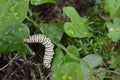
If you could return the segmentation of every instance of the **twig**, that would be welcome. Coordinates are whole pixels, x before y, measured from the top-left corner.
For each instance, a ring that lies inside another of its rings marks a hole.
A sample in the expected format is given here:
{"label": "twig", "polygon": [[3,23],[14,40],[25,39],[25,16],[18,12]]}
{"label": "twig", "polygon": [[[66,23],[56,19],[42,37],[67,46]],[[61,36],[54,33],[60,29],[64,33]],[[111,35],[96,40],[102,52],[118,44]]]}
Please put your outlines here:
{"label": "twig", "polygon": [[40,64],[37,64],[37,65],[40,75],[41,80],[45,80],[41,69],[40,66]]}
{"label": "twig", "polygon": [[120,75],[120,72],[118,72],[110,70],[106,70],[106,72],[112,73]]}
{"label": "twig", "polygon": [[46,80],[54,73],[52,72],[50,72],[45,79]]}
{"label": "twig", "polygon": [[0,71],[1,71],[7,67],[10,65],[8,64],[11,64],[13,60],[17,58],[17,54],[13,59],[12,57],[12,60],[4,66],[1,68],[0,67]]}
{"label": "twig", "polygon": [[39,62],[38,64],[34,63],[31,63],[36,66],[37,66],[38,69],[40,74],[38,75],[40,75],[40,79],[42,80],[46,80],[45,79],[43,75],[43,73],[40,67],[40,66]]}
{"label": "twig", "polygon": [[35,74],[33,70],[33,65],[31,61],[29,61],[29,64],[30,74],[32,78],[32,80],[36,80],[36,78]]}

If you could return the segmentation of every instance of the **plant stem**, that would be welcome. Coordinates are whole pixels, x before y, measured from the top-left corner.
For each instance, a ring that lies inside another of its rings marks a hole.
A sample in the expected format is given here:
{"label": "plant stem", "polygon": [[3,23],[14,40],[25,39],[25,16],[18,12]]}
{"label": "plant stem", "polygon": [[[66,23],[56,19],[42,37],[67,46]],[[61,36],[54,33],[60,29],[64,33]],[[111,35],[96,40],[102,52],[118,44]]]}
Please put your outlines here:
{"label": "plant stem", "polygon": [[106,72],[112,73],[120,75],[120,72],[118,72],[110,70],[106,70]]}
{"label": "plant stem", "polygon": [[41,29],[39,24],[38,24],[33,20],[27,16],[26,15],[26,19],[32,23],[33,23],[33,24],[38,31],[39,29],[41,33]]}
{"label": "plant stem", "polygon": [[56,45],[65,51],[70,57],[79,62],[80,62],[80,58],[78,58],[70,53],[61,43],[56,43]]}

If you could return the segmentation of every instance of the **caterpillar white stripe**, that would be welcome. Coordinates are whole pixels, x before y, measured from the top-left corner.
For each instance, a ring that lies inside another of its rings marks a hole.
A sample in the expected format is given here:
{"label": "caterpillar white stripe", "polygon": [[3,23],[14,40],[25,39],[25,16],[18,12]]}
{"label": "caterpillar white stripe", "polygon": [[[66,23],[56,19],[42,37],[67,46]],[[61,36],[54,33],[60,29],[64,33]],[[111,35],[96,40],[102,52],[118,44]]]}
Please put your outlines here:
{"label": "caterpillar white stripe", "polygon": [[29,38],[25,39],[23,39],[23,42],[28,43],[40,43],[45,46],[45,52],[44,56],[43,63],[46,68],[50,68],[51,64],[50,64],[54,54],[54,49],[53,51],[54,46],[50,39],[51,38],[49,38],[42,34],[37,34],[29,36]]}

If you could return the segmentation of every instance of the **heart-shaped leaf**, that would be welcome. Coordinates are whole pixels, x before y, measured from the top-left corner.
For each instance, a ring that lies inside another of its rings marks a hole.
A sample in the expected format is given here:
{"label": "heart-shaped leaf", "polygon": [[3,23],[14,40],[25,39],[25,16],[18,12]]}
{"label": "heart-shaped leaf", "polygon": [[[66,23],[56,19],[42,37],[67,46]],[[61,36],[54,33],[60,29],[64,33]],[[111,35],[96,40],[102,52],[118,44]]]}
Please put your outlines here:
{"label": "heart-shaped leaf", "polygon": [[103,61],[101,56],[96,54],[91,54],[86,56],[82,59],[87,62],[87,63],[90,67],[91,68],[95,67],[102,64]]}
{"label": "heart-shaped leaf", "polygon": [[89,31],[89,26],[86,19],[79,16],[79,15],[76,10],[72,7],[65,7],[64,6],[63,11],[71,20],[71,22],[66,22],[64,26],[64,29],[66,33],[67,34],[71,37],[82,38],[87,37],[91,37],[92,35]]}

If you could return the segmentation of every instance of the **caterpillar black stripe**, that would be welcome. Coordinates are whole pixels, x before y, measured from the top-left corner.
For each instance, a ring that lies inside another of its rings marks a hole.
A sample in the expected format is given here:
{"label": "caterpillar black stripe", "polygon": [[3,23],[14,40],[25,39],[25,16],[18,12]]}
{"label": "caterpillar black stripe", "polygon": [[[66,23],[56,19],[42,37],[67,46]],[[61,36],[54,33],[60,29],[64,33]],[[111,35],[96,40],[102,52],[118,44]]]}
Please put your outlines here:
{"label": "caterpillar black stripe", "polygon": [[50,39],[51,38],[49,38],[42,34],[37,34],[29,36],[29,38],[25,39],[23,39],[23,42],[28,43],[40,43],[45,46],[45,52],[44,56],[43,63],[46,68],[50,68],[51,64],[50,64],[54,54],[54,49],[53,51],[54,46]]}

